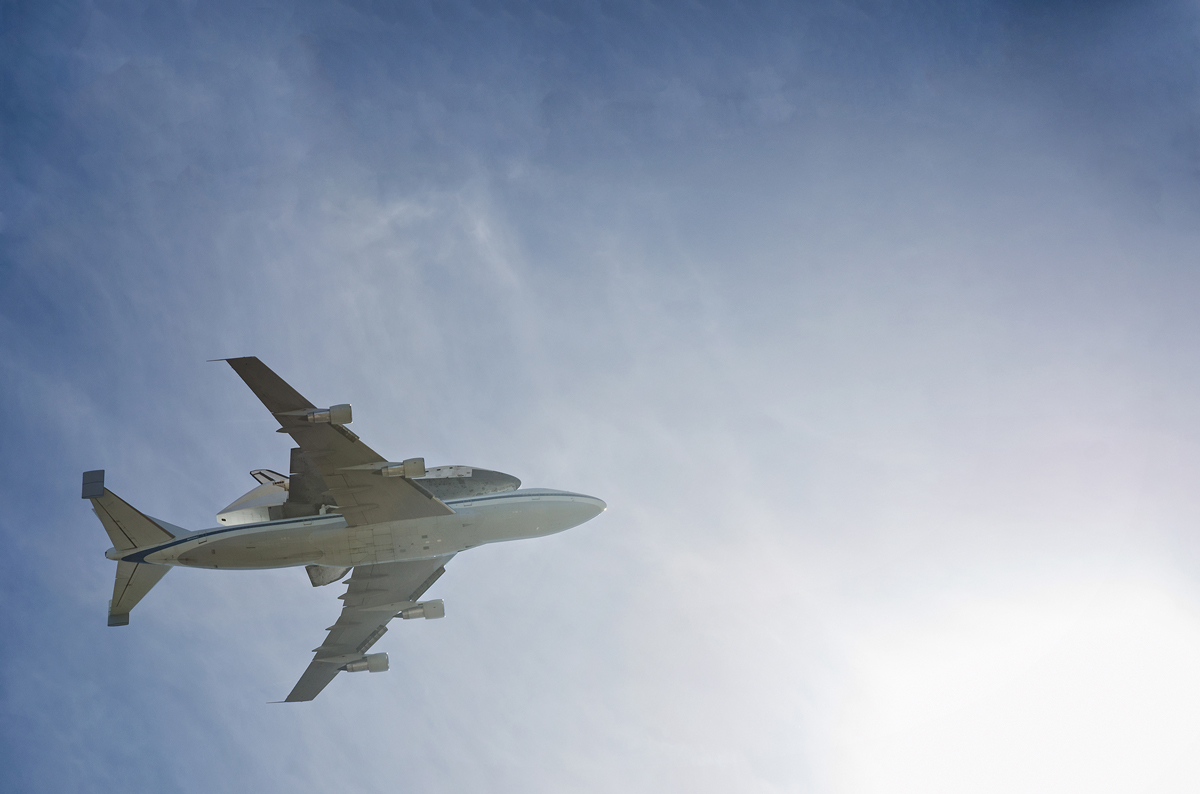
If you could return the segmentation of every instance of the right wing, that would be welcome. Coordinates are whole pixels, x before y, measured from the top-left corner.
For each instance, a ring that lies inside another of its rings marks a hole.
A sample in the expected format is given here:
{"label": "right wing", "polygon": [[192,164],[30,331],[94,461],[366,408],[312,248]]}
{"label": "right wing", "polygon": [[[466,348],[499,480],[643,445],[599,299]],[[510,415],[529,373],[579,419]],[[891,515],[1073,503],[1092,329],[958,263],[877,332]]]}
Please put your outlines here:
{"label": "right wing", "polygon": [[453,514],[453,510],[420,486],[405,477],[383,477],[371,468],[387,461],[361,441],[359,437],[341,425],[309,422],[302,414],[316,408],[256,357],[226,359],[230,365],[281,423],[280,431],[289,433],[318,470],[332,498],[350,527],[389,521]]}
{"label": "right wing", "polygon": [[347,582],[348,590],[341,598],[343,602],[342,612],[321,646],[315,649],[315,657],[284,702],[311,701],[331,682],[345,664],[360,659],[387,630],[386,625],[400,610],[410,606],[444,573],[444,566],[452,558],[452,554],[431,559],[356,566]]}

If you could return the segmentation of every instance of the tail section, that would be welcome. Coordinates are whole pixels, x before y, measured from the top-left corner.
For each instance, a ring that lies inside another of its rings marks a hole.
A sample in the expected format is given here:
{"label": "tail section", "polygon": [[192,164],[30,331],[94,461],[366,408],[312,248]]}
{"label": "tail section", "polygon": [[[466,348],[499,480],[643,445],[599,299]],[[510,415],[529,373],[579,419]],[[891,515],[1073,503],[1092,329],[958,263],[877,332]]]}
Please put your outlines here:
{"label": "tail section", "polygon": [[113,597],[109,604],[108,626],[128,625],[130,611],[169,570],[171,566],[118,561]]}
{"label": "tail section", "polygon": [[[117,551],[124,551],[158,544],[177,537],[159,522],[144,515],[104,487],[104,471],[84,472],[82,497],[90,500],[96,513]],[[108,626],[128,625],[130,611],[169,570],[169,566],[118,561],[113,597],[109,605]]]}
{"label": "tail section", "polygon": [[104,470],[83,473],[83,498],[90,499],[94,509],[116,549],[122,551],[158,544],[173,539],[175,535],[156,522],[135,509],[104,487]]}

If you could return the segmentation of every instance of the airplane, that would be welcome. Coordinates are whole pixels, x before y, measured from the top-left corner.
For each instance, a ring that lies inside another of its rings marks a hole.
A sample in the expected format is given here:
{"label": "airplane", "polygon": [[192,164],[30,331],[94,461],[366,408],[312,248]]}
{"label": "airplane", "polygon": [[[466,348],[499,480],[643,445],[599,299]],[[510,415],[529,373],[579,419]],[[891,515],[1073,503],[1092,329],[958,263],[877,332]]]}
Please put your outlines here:
{"label": "airplane", "polygon": [[420,600],[456,554],[483,544],[544,536],[578,526],[607,510],[604,500],[578,493],[540,488],[520,488],[520,479],[499,472],[465,466],[426,467],[421,457],[389,462],[365,444],[345,426],[353,421],[350,404],[317,408],[256,357],[224,359],[263,403],[298,446],[292,450],[289,476],[261,468],[250,473],[259,484],[216,515],[220,526],[193,532],[141,513],[104,487],[104,470],[84,472],[82,498],[89,499],[113,545],[104,555],[118,564],[107,625],[128,625],[130,611],[173,566],[216,569],[263,569],[304,566],[314,588],[349,578],[339,617],[284,702],[312,701],[340,672],[383,672],[390,666],[387,653],[367,653],[384,634],[391,619],[438,619],[445,615],[443,600]]}

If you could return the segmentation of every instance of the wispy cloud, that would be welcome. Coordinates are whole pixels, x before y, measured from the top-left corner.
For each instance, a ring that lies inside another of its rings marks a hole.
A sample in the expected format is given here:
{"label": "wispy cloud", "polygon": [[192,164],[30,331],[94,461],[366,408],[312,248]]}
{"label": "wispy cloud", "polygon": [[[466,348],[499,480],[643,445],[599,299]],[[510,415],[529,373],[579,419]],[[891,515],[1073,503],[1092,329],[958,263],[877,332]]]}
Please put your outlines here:
{"label": "wispy cloud", "polygon": [[[971,3],[954,9],[869,3],[556,6],[536,3],[345,4],[317,5],[30,4],[2,11],[0,179],[0,381],[5,543],[15,556],[1,590],[12,620],[3,651],[3,768],[21,789],[263,789],[862,791],[974,787],[970,769],[929,749],[951,740],[983,769],[1003,758],[1038,760],[1056,742],[1037,698],[1063,706],[1049,724],[1086,735],[1044,779],[1062,791],[1159,771],[1163,790],[1190,790],[1199,772],[1184,743],[1148,747],[1086,704],[1103,694],[1138,724],[1159,720],[1190,741],[1195,590],[1196,346],[1196,13],[1185,5]],[[597,493],[611,505],[602,518],[559,536],[464,553],[437,586],[448,618],[388,633],[388,676],[344,676],[308,708],[265,706],[288,690],[338,606],[299,572],[173,572],[138,609],[128,630],[102,626],[112,573],[100,527],[77,496],[79,471],[105,467],[113,489],[143,510],[194,529],[249,486],[248,469],[284,466],[289,445],[241,383],[211,357],[257,354],[316,402],[354,402],[357,432],[382,453],[505,469],[528,483]],[[1113,662],[1077,679],[1042,653],[1084,663],[1093,650]]]}

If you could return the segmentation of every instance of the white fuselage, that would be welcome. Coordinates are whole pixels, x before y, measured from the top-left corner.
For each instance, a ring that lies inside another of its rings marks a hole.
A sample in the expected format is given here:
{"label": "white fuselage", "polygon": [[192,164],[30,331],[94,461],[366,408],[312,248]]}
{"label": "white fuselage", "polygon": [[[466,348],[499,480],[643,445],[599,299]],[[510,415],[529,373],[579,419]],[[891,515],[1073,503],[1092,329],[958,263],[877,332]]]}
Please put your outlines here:
{"label": "white fuselage", "polygon": [[194,532],[155,546],[120,552],[109,549],[109,558],[156,564],[208,568],[264,569],[314,564],[337,567],[346,567],[443,556],[484,544],[553,534],[586,522],[607,508],[603,500],[581,494],[545,489],[523,489],[446,502],[455,514],[348,527],[343,517],[335,513],[216,528]]}

